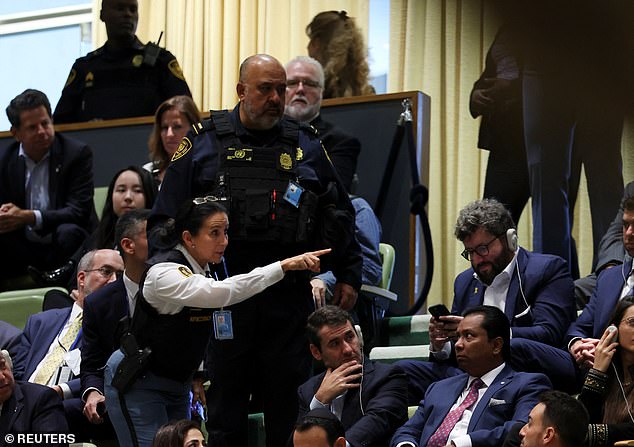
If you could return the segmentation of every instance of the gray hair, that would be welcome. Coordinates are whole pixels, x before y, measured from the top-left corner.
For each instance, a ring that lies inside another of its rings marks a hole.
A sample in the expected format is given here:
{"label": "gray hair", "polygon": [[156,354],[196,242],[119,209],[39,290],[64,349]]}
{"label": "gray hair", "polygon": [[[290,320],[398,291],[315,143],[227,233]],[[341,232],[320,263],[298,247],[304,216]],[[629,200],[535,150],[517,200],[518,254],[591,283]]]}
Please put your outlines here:
{"label": "gray hair", "polygon": [[95,255],[96,254],[98,250],[92,250],[83,255],[78,264],[77,271],[77,272],[89,270],[92,268],[93,263]]}
{"label": "gray hair", "polygon": [[318,76],[318,81],[321,88],[324,88],[325,78],[324,71],[322,66],[320,62],[313,58],[309,56],[297,56],[288,62],[285,66],[285,70],[288,71],[289,66],[295,63],[308,64],[313,66],[317,70]]}
{"label": "gray hair", "polygon": [[13,370],[13,364],[12,359],[8,351],[3,349],[3,350],[0,351],[8,367],[12,372]]}
{"label": "gray hair", "polygon": [[455,228],[454,234],[458,240],[463,241],[468,237],[474,233],[480,228],[484,229],[492,235],[499,236],[505,234],[508,229],[516,228],[510,213],[501,203],[494,199],[482,199],[467,204],[459,213]]}

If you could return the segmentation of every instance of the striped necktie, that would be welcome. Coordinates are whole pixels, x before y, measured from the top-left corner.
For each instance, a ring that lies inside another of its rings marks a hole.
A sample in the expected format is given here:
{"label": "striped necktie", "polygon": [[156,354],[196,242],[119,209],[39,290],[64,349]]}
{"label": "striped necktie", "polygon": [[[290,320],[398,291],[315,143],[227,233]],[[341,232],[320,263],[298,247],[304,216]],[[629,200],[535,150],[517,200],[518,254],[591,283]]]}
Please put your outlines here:
{"label": "striped necktie", "polygon": [[456,408],[449,412],[439,427],[429,440],[427,447],[442,447],[446,445],[449,435],[457,423],[461,418],[465,410],[473,405],[477,401],[479,389],[485,385],[480,378],[476,378],[471,383],[468,394],[462,403]]}

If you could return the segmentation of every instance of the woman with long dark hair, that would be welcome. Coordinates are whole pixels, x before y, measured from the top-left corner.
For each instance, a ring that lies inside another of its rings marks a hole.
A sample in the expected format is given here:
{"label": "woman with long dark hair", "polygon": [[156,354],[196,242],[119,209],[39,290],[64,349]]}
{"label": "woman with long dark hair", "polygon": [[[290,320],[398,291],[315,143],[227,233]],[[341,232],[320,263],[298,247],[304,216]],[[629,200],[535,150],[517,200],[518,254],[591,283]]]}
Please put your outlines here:
{"label": "woman with long dark hair", "polygon": [[590,425],[587,443],[590,447],[612,446],[616,441],[634,439],[634,296],[627,296],[618,303],[610,323],[596,347],[593,367],[588,372],[579,398],[585,405],[590,415]]}

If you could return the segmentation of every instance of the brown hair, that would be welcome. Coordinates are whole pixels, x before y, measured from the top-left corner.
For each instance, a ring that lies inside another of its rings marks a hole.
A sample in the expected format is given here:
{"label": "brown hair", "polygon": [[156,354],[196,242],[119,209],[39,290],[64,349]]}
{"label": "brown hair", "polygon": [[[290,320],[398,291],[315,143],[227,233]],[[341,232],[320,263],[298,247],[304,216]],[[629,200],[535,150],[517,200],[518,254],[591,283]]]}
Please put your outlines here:
{"label": "brown hair", "polygon": [[192,98],[188,96],[180,95],[168,99],[159,105],[155,113],[154,120],[154,125],[148,141],[149,153],[149,158],[161,172],[168,166],[170,158],[162,143],[161,136],[161,120],[164,113],[169,110],[176,109],[186,117],[190,125],[194,124],[200,121],[200,113]]}
{"label": "brown hair", "polygon": [[318,42],[320,53],[316,58],[323,66],[326,80],[323,94],[323,98],[330,98],[373,94],[374,90],[368,81],[369,75],[369,69],[367,61],[367,51],[360,31],[351,17],[347,16],[346,11],[325,11],[316,15],[306,28],[306,32],[311,41]]}

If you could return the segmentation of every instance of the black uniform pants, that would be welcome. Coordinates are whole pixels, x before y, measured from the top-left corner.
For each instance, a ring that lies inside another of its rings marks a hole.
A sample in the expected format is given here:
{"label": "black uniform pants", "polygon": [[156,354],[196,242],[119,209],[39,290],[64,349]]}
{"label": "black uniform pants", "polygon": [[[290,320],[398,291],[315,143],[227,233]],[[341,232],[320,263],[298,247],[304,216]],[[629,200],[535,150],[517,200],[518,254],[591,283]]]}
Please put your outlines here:
{"label": "black uniform pants", "polygon": [[[298,413],[297,388],[309,378],[311,358],[305,333],[306,320],[313,308],[308,276],[304,273],[289,273],[285,279],[245,302],[223,309],[232,311],[234,338],[230,340],[216,340],[213,335],[210,343],[207,367],[211,376],[211,385],[207,394],[209,444],[215,446],[246,447],[248,436],[248,411],[264,411],[267,447],[277,447],[285,445],[292,431]],[[253,402],[260,404],[262,409],[253,409]]]}

